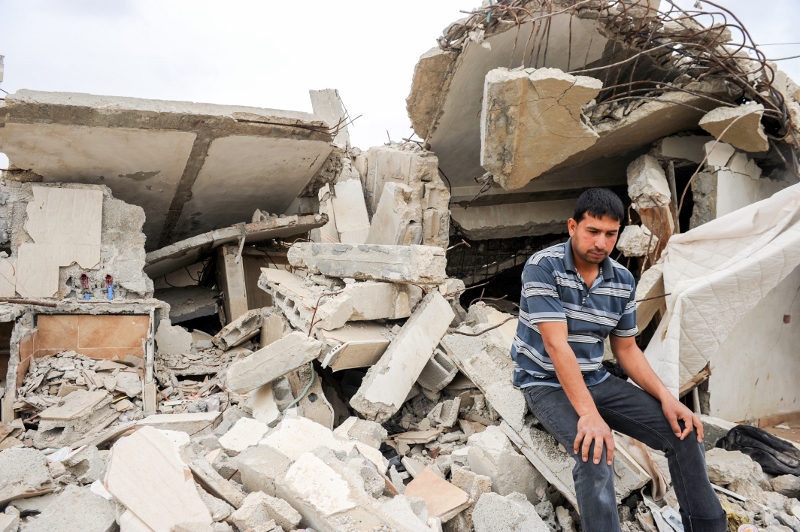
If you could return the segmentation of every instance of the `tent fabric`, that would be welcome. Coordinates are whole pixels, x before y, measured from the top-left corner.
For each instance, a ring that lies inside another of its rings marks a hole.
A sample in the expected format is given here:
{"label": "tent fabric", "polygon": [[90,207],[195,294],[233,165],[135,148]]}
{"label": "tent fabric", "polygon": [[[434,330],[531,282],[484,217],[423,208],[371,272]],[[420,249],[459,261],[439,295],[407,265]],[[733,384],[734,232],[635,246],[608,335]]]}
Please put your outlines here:
{"label": "tent fabric", "polygon": [[753,307],[800,264],[800,183],[776,193],[771,197],[738,210],[684,233],[671,237],[660,261],[664,266],[664,280],[667,310],[645,352],[647,359],[672,393],[677,396],[679,389],[710,362],[712,366],[726,362],[713,359],[722,343]]}

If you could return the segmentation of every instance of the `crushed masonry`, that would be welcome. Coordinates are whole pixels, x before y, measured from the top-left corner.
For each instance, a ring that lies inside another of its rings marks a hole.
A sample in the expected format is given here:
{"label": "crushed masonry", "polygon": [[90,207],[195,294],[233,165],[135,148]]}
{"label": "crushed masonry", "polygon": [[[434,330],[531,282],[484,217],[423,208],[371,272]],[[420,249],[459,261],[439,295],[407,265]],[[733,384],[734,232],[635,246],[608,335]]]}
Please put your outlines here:
{"label": "crushed masonry", "polygon": [[[621,197],[626,213],[611,257],[634,275],[638,344],[667,388],[701,416],[707,471],[733,530],[746,523],[762,530],[800,530],[800,484],[794,475],[773,475],[747,454],[715,447],[734,426],[755,425],[796,444],[800,285],[800,87],[763,55],[736,51],[757,48],[734,16],[708,27],[712,12],[644,0],[511,0],[485,3],[449,26],[415,66],[406,108],[416,137],[361,150],[351,144],[348,113],[336,89],[310,91],[313,113],[24,90],[5,96],[0,115],[0,149],[11,161],[0,183],[0,531],[332,531],[465,532],[583,530],[572,474],[574,459],[528,410],[524,393],[512,385],[523,264],[536,252],[565,241],[578,196],[590,187],[607,187]],[[679,529],[680,510],[665,456],[616,434],[615,493],[623,532]],[[622,370],[607,339],[603,364],[612,372]]]}

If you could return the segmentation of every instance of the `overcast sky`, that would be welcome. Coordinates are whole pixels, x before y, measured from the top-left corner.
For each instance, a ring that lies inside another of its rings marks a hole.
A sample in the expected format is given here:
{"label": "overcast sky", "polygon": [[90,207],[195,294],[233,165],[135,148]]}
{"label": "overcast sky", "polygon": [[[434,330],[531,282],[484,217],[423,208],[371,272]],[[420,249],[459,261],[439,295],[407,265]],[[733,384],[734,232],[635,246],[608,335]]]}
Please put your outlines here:
{"label": "overcast sky", "polygon": [[[481,0],[406,0],[390,2],[371,0],[307,0],[303,2],[173,0],[0,0],[0,55],[5,55],[5,76],[0,88],[11,93],[21,88],[242,105],[311,112],[308,89],[337,88],[352,117],[363,115],[350,127],[352,143],[364,149],[387,141],[387,131],[394,141],[412,133],[404,104],[418,57],[436,44],[436,39],[449,23],[465,15],[458,12],[478,6]],[[795,0],[716,0],[737,14],[758,43],[800,42],[800,3]],[[800,54],[800,45],[763,47],[770,58]],[[779,63],[795,79],[800,80],[800,59]],[[0,168],[5,166],[4,157],[0,155]]]}

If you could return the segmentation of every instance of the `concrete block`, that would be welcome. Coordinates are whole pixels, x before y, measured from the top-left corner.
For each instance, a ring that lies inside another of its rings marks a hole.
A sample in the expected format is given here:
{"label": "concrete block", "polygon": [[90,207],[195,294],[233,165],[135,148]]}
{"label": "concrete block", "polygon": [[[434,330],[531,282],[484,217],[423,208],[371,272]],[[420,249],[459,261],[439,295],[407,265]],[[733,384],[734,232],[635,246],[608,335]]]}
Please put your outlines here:
{"label": "concrete block", "polygon": [[97,447],[93,446],[87,446],[61,462],[67,470],[67,471],[74,475],[80,484],[90,484],[103,478],[106,470],[106,463],[99,453]]}
{"label": "concrete block", "polygon": [[294,332],[245,358],[231,364],[226,374],[226,381],[229,388],[236,393],[245,393],[270,382],[311,361],[321,353],[324,344],[300,332]]}
{"label": "concrete block", "polygon": [[658,157],[687,160],[698,164],[702,163],[705,156],[704,145],[710,138],[706,136],[688,135],[682,136],[674,136],[666,137],[657,143],[654,154]]}
{"label": "concrete block", "polygon": [[260,492],[250,493],[245,501],[245,505],[249,504],[247,499],[253,498],[256,499],[257,504],[265,506],[268,518],[274,520],[277,525],[283,527],[286,531],[298,529],[301,519],[301,515],[284,500]]}
{"label": "concrete block", "polygon": [[769,150],[769,143],[761,121],[764,111],[764,105],[750,102],[734,108],[728,107],[719,107],[711,111],[701,118],[699,125],[706,131],[712,134],[715,138],[732,145],[738,149],[749,152],[764,152]]}
{"label": "concrete block", "polygon": [[636,205],[637,211],[641,208],[666,207],[670,205],[672,200],[670,188],[664,171],[659,162],[655,157],[648,155],[642,155],[631,163],[627,169],[628,195]]}
{"label": "concrete block", "polygon": [[[739,424],[718,418],[701,414],[699,417],[703,424],[704,434],[704,440],[703,442],[705,450],[707,451],[715,447],[718,440],[726,436],[731,429]],[[639,298],[637,288],[637,299]]]}
{"label": "concrete block", "polygon": [[239,345],[259,334],[264,320],[271,314],[269,310],[265,309],[254,309],[248,311],[224,327],[212,338],[212,342],[218,347],[223,350],[227,350]]}
{"label": "concrete block", "polygon": [[417,382],[422,387],[434,393],[439,392],[451,382],[458,372],[458,368],[450,357],[443,351],[437,348],[434,351],[433,355],[421,372]]}
{"label": "concrete block", "polygon": [[384,185],[384,190],[374,215],[371,221],[370,231],[365,243],[369,244],[390,245],[418,245],[422,243],[422,212],[421,199],[423,188],[422,183],[412,186],[390,182]]}
{"label": "concrete block", "polygon": [[777,476],[769,481],[774,491],[786,497],[798,499],[800,496],[800,477],[790,474]]}
{"label": "concrete block", "polygon": [[481,113],[481,166],[493,175],[495,181],[507,190],[521,188],[534,178],[544,173],[573,155],[594,145],[599,137],[592,127],[581,121],[581,108],[596,96],[602,87],[602,82],[590,77],[569,75],[557,69],[550,68],[515,70],[496,68],[487,74],[484,82],[483,105]]}
{"label": "concrete block", "polygon": [[180,355],[194,353],[192,334],[186,329],[177,325],[172,325],[169,319],[162,319],[159,323],[155,336],[156,346],[156,350],[159,355]]}
{"label": "concrete block", "polygon": [[288,469],[293,461],[271,447],[259,445],[250,447],[231,459],[240,472],[243,486],[250,492],[260,491],[275,496],[276,492],[276,482]]}
{"label": "concrete block", "polygon": [[476,532],[550,532],[550,528],[539,516],[535,509],[522,494],[516,493],[504,497],[494,493],[486,493],[478,500],[472,515]]}
{"label": "concrete block", "polygon": [[422,182],[439,182],[438,173],[438,159],[434,154],[413,145],[387,145],[370,148],[367,155],[367,168],[364,188],[366,193],[368,211],[374,213],[380,201],[386,183],[396,183],[409,185]]}
{"label": "concrete block", "polygon": [[267,425],[254,419],[246,418],[240,418],[229,431],[219,438],[219,443],[222,447],[230,456],[234,456],[249,447],[257,444],[270,429]]}
{"label": "concrete block", "polygon": [[330,331],[320,330],[317,336],[331,347],[322,362],[323,367],[330,367],[334,372],[352,368],[369,367],[377,363],[390,343],[390,333],[388,327],[376,323],[361,322],[357,323],[350,323],[339,329]]}
{"label": "concrete block", "polygon": [[719,142],[711,140],[704,145],[704,151],[707,157],[705,165],[710,168],[718,168],[727,167],[729,162],[735,153],[735,148],[731,145],[724,142]]}
{"label": "concrete block", "polygon": [[234,484],[224,477],[204,458],[197,458],[189,461],[188,465],[194,478],[206,489],[213,495],[225,501],[233,507],[238,509],[243,503],[245,494]]}
{"label": "concrete block", "polygon": [[453,464],[451,468],[451,483],[463,490],[469,495],[470,505],[448,522],[446,530],[453,532],[466,532],[474,530],[474,524],[472,516],[475,505],[482,495],[491,492],[491,479],[486,476],[477,474],[457,464]]}
{"label": "concrete block", "polygon": [[370,421],[351,416],[336,428],[333,432],[336,435],[348,439],[360,441],[374,448],[379,448],[388,435],[387,431],[380,424]]}
{"label": "concrete block", "polygon": [[427,417],[434,423],[446,428],[450,428],[454,426],[458,419],[460,404],[460,397],[456,397],[453,399],[443,401],[434,406],[429,413]]}
{"label": "concrete block", "polygon": [[37,518],[28,520],[20,529],[25,532],[50,532],[56,530],[66,532],[111,532],[117,529],[116,518],[116,508],[114,503],[92,493],[88,487],[80,487],[69,485],[54,500]]}
{"label": "concrete block", "polygon": [[52,491],[54,486],[46,458],[42,453],[34,449],[26,448],[10,448],[0,452],[0,507],[19,498],[31,497]]}
{"label": "concrete block", "polygon": [[165,430],[181,431],[194,436],[201,436],[207,434],[211,434],[218,425],[222,419],[222,413],[218,412],[199,412],[197,413],[159,414],[149,416],[137,422],[137,426],[151,426],[156,429]]}
{"label": "concrete block", "polygon": [[269,529],[273,528],[278,525],[271,517],[267,506],[265,502],[268,495],[260,492],[253,492],[246,497],[241,507],[231,514],[230,520],[236,526],[238,530],[252,530],[257,529],[261,530],[265,526]]}
{"label": "concrete block", "polygon": [[422,203],[423,213],[422,217],[423,235],[422,245],[437,246],[447,249],[449,243],[450,215],[449,205],[450,201],[450,193],[448,188],[441,181],[425,183]]}
{"label": "concrete block", "polygon": [[441,339],[455,315],[446,300],[436,291],[426,296],[389,346],[379,362],[369,370],[356,394],[350,401],[351,406],[367,418],[380,422],[388,420],[404,403],[408,393],[432,355],[434,349]]}
{"label": "concrete block", "polygon": [[620,251],[627,257],[641,257],[654,252],[658,245],[659,240],[647,227],[639,225],[628,225],[623,230],[618,240],[616,248]]}
{"label": "concrete block", "polygon": [[474,473],[490,477],[493,491],[501,495],[506,495],[516,492],[523,493],[532,504],[540,502],[547,488],[547,481],[531,464],[528,459],[516,451],[509,440],[500,428],[496,426],[490,426],[484,431],[469,437],[468,465]]}
{"label": "concrete block", "polygon": [[293,266],[306,268],[310,273],[322,274],[330,277],[385,281],[397,283],[432,284],[439,284],[447,278],[445,271],[446,259],[443,248],[428,246],[397,246],[297,243],[289,249],[288,260]]}
{"label": "concrete block", "polygon": [[710,481],[715,484],[724,487],[733,482],[738,481],[748,481],[758,485],[765,479],[761,466],[747,455],[738,451],[729,451],[719,448],[712,448],[706,452],[706,466]]}
{"label": "concrete block", "polygon": [[464,491],[444,479],[435,473],[429,468],[425,468],[414,480],[407,485],[404,495],[408,497],[418,497],[424,499],[429,516],[440,518],[444,523],[466,508],[469,504],[469,495]]}

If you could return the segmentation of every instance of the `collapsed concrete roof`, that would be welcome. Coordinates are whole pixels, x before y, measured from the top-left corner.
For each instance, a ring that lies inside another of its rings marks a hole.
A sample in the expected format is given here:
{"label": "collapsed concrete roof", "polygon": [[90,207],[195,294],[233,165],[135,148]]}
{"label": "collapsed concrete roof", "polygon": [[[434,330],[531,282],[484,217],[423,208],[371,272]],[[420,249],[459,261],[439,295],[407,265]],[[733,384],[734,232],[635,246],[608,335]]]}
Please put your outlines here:
{"label": "collapsed concrete roof", "polygon": [[[795,90],[752,44],[746,31],[735,24],[721,25],[712,14],[701,10],[683,11],[670,0],[611,0],[587,3],[570,0],[510,0],[474,10],[471,15],[448,26],[438,41],[439,46],[425,53],[417,64],[407,106],[413,129],[438,156],[440,169],[451,182],[453,202],[470,201],[476,205],[494,194],[487,204],[530,202],[507,194],[527,194],[544,189],[576,191],[589,186],[618,184],[613,182],[597,183],[598,173],[613,181],[614,169],[628,164],[658,139],[682,131],[697,130],[699,120],[710,110],[722,107],[735,109],[742,101],[755,101],[766,109],[763,119],[773,139],[790,141],[794,111],[788,98]],[[568,111],[575,123],[553,124],[549,105],[531,109],[538,97],[523,90],[509,92],[497,87],[497,81],[507,77],[510,83],[524,75],[531,77],[531,83],[587,76],[602,82],[602,89],[594,100],[589,94],[581,112]],[[596,133],[596,141],[557,149],[564,155],[548,158],[554,144],[574,145],[570,127],[579,131],[581,122]],[[550,179],[551,186],[525,187],[525,176],[508,177],[516,163],[528,179]],[[546,123],[546,127],[534,127],[530,120]],[[558,185],[564,177],[573,181],[568,185]],[[543,69],[558,69],[546,77]],[[593,162],[603,157],[602,166]]]}
{"label": "collapsed concrete roof", "polygon": [[20,90],[0,103],[0,150],[8,156],[12,168],[32,171],[46,182],[106,184],[116,197],[145,208],[147,248],[152,249],[211,230],[248,220],[255,209],[283,214],[300,194],[315,197],[330,167],[340,166],[340,152],[331,145],[335,132],[319,115],[301,112],[244,107],[91,95]]}

